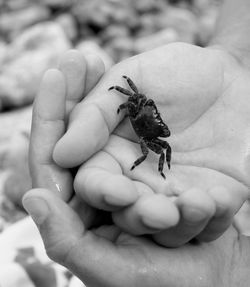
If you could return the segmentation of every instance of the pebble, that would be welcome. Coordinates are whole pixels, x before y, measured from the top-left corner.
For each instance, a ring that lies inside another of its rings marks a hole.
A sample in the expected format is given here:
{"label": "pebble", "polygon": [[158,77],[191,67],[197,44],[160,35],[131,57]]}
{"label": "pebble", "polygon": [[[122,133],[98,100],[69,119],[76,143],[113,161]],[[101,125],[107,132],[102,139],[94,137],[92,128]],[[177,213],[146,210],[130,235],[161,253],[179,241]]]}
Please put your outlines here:
{"label": "pebble", "polygon": [[31,181],[28,166],[28,153],[29,137],[31,122],[32,110],[31,106],[26,108],[0,114],[0,123],[1,121],[0,129],[0,195],[5,196],[14,204],[21,205],[21,199],[23,195],[31,186]]}
{"label": "pebble", "polygon": [[72,42],[76,40],[78,35],[77,26],[77,24],[74,17],[70,14],[69,13],[65,13],[58,16],[55,20],[61,27],[63,30],[68,39]]}
{"label": "pebble", "polygon": [[46,22],[44,23],[35,25],[28,29],[13,41],[8,50],[8,59],[0,71],[0,109],[4,110],[18,107],[29,104],[33,101],[35,95],[43,73],[49,68],[57,66],[59,56],[71,47],[71,44],[59,24],[51,22]]}
{"label": "pebble", "polygon": [[57,7],[61,8],[66,7],[71,7],[73,2],[75,1],[69,0],[40,0],[39,2],[45,5],[53,7]]}
{"label": "pebble", "polygon": [[174,29],[170,28],[167,28],[148,36],[142,37],[136,40],[134,46],[135,51],[136,53],[140,53],[151,50],[160,46],[168,44],[180,40],[180,37],[178,33]]}
{"label": "pebble", "polygon": [[41,22],[49,19],[50,13],[47,7],[37,5],[37,6],[33,5],[24,9],[13,11],[10,13],[5,13],[1,15],[0,20],[0,31],[5,34],[8,34],[8,40],[11,40],[18,36],[22,30],[23,31],[26,28],[39,22]]}

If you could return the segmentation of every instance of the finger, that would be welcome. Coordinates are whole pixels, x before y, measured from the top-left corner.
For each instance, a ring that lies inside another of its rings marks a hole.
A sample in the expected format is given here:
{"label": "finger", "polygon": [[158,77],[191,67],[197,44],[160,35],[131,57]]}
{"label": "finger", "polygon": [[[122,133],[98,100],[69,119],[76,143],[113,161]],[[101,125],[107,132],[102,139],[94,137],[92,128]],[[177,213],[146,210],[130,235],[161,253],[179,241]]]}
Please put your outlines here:
{"label": "finger", "polygon": [[197,238],[201,241],[211,241],[216,239],[224,233],[229,227],[232,224],[234,216],[238,211],[247,198],[247,193],[236,190],[229,190],[223,187],[219,186],[213,188],[208,191],[209,194],[213,199],[216,205],[216,211],[214,215],[205,228]]}
{"label": "finger", "polygon": [[56,260],[61,259],[79,239],[85,231],[84,226],[77,214],[65,203],[53,193],[45,189],[39,189],[41,188],[28,191],[23,198],[23,205],[34,221],[39,229],[47,251],[50,256]]}
{"label": "finger", "polygon": [[105,66],[103,61],[100,57],[95,54],[89,54],[89,53],[85,55],[85,56],[87,63],[87,71],[85,85],[85,94],[87,94],[96,86],[100,79],[103,75],[105,71]]}
{"label": "finger", "polygon": [[[120,73],[117,67],[116,71],[112,71],[112,69],[100,80],[98,86],[90,92],[84,101],[75,107],[70,116],[68,129],[64,136],[57,144],[53,155],[54,159],[60,166],[67,167],[73,167],[79,165],[103,147],[104,147],[108,140],[110,134],[120,122],[123,117],[122,113],[118,115],[117,113],[117,109],[120,104],[126,100],[125,96],[108,90],[110,86],[114,85],[114,83],[123,85],[122,76],[122,69]],[[69,158],[68,153],[69,149],[73,151]]]}
{"label": "finger", "polygon": [[68,50],[61,59],[59,64],[59,68],[65,76],[66,84],[66,108],[68,114],[76,104],[82,99],[85,88],[85,82],[87,70],[87,62],[85,58],[79,51],[75,50]]}
{"label": "finger", "polygon": [[98,153],[79,169],[74,182],[74,188],[78,196],[79,196],[92,206],[104,210],[115,210],[131,204],[136,201],[138,194],[135,186],[131,180],[122,175],[122,171],[119,164],[116,161],[111,155],[102,151]]}
{"label": "finger", "polygon": [[[133,271],[132,260],[128,263],[128,259],[124,260],[124,252],[119,253],[119,249],[103,236],[97,236],[93,233],[85,230],[83,223],[75,212],[64,202],[53,193],[48,190],[42,189],[35,189],[26,193],[23,199],[23,205],[35,222],[39,230],[42,237],[47,254],[53,261],[57,262],[66,267],[82,280],[87,286],[116,286],[117,282],[124,281],[124,278]],[[114,272],[118,265],[122,272]],[[103,262],[109,266],[109,268],[103,268]],[[117,236],[117,231],[114,229],[114,237]],[[113,231],[109,227],[109,232]],[[109,234],[109,238],[112,236]]]}
{"label": "finger", "polygon": [[148,191],[144,192],[144,194],[140,196],[136,202],[132,205],[124,209],[113,214],[113,219],[115,224],[127,232],[131,234],[137,235],[146,234],[152,234],[171,227],[176,225],[179,220],[179,214],[178,210],[176,206],[171,199],[161,194],[155,194]]}
{"label": "finger", "polygon": [[199,189],[194,188],[189,190],[180,195],[176,202],[180,210],[181,215],[180,222],[174,227],[170,229],[154,235],[156,242],[161,244],[167,247],[177,247],[182,245],[186,243],[199,234],[205,227],[208,222],[215,212],[215,204],[213,200],[206,192]]}
{"label": "finger", "polygon": [[55,69],[47,71],[42,80],[38,94],[34,102],[31,133],[30,148],[30,169],[32,178],[33,186],[38,187],[49,188],[57,193],[59,192],[62,197],[66,200],[71,196],[72,189],[71,187],[72,183],[70,175],[64,170],[56,165],[52,159],[52,155],[55,144],[60,139],[64,132],[65,128],[64,122],[65,108],[65,102],[66,90],[64,78],[61,72]]}

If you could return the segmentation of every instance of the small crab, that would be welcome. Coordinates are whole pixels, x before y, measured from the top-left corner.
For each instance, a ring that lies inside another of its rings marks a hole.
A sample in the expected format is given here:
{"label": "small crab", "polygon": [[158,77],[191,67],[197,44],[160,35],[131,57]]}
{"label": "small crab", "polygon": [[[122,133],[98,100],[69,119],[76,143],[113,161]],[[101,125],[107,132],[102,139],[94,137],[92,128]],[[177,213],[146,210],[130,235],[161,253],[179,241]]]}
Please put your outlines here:
{"label": "small crab", "polygon": [[[165,158],[169,168],[170,170],[171,152],[171,148],[168,142],[158,138],[159,137],[170,137],[170,131],[167,125],[163,121],[161,117],[153,100],[147,98],[144,94],[140,94],[136,86],[130,78],[126,76],[123,76],[126,80],[132,91],[131,91],[119,86],[113,86],[109,88],[109,91],[114,89],[128,96],[128,100],[124,103],[119,106],[117,113],[126,108],[126,114],[129,118],[135,132],[139,138],[139,142],[141,149],[143,155],[136,160],[130,170],[132,170],[137,166],[143,162],[146,158],[150,149],[157,154],[160,154],[159,162],[158,166],[158,170],[163,178],[166,178],[163,170]],[[164,150],[166,150],[166,157],[165,157]]]}

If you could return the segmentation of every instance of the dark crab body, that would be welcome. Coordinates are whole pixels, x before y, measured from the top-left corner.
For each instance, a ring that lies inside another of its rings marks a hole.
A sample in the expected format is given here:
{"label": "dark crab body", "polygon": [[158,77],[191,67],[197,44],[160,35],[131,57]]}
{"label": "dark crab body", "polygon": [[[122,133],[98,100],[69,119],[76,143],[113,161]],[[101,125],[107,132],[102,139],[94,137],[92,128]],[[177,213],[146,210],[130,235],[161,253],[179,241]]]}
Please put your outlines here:
{"label": "dark crab body", "polygon": [[[119,113],[121,109],[126,109],[127,114],[136,133],[139,138],[139,141],[143,155],[135,161],[131,169],[131,170],[141,163],[145,160],[148,154],[149,149],[160,155],[158,169],[161,175],[165,178],[163,171],[164,163],[166,158],[166,161],[170,170],[171,152],[171,148],[167,141],[158,138],[161,137],[170,137],[170,132],[167,125],[163,121],[153,100],[148,98],[143,94],[139,93],[138,89],[130,78],[126,76],[123,76],[127,81],[132,91],[130,91],[119,86],[113,86],[108,89],[110,90],[114,89],[128,96],[128,100],[124,103],[119,106],[117,113]],[[166,150],[166,155],[165,157],[164,150]]]}

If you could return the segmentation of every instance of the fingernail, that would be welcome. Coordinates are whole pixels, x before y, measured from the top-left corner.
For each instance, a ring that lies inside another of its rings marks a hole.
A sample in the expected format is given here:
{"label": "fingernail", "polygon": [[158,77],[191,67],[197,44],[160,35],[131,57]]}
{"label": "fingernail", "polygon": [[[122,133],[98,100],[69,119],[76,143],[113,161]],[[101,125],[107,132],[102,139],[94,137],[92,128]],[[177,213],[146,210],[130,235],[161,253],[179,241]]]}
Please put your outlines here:
{"label": "fingernail", "polygon": [[104,195],[104,201],[108,204],[110,204],[116,206],[125,206],[131,204],[133,201],[133,197],[132,199],[128,197],[119,197],[119,195],[117,196],[109,194],[105,194],[107,195]]}
{"label": "fingernail", "polygon": [[160,219],[155,219],[145,216],[143,216],[142,219],[143,224],[149,228],[154,228],[152,229],[160,230],[165,229],[169,227],[169,223],[168,225],[164,220]]}
{"label": "fingernail", "polygon": [[183,207],[182,210],[182,215],[186,222],[191,225],[194,224],[196,225],[197,224],[200,222],[202,222],[208,218],[208,217],[207,213],[206,213],[200,209],[196,208],[187,207]]}
{"label": "fingernail", "polygon": [[42,224],[47,217],[49,213],[49,207],[45,200],[41,198],[37,197],[36,197],[25,198],[23,201],[23,205],[25,209],[30,215],[36,224],[38,225]]}

